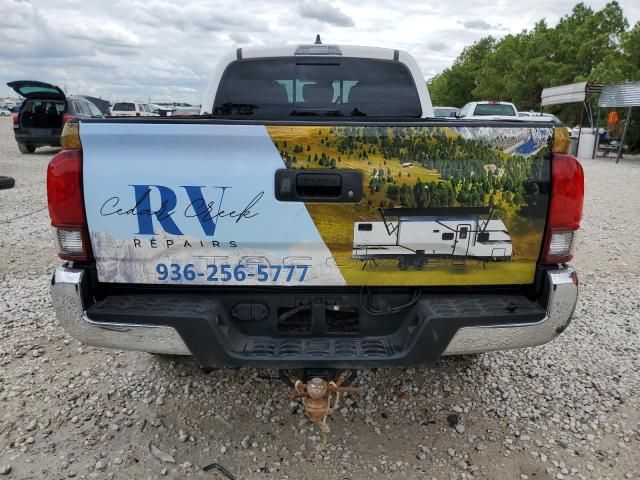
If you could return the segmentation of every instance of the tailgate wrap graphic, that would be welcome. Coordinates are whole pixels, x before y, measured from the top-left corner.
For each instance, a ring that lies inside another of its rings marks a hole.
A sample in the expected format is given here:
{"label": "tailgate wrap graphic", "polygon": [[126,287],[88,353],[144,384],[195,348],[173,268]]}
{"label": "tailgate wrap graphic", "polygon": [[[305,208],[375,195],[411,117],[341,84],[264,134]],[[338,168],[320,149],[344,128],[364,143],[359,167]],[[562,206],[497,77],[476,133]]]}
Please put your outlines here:
{"label": "tailgate wrap graphic", "polygon": [[[548,203],[550,155],[554,131],[550,128],[333,126],[274,126],[214,124],[90,123],[81,125],[84,165],[85,208],[100,281],[126,283],[166,283],[222,285],[460,285],[532,283],[542,240]],[[337,177],[316,172],[339,172],[357,170],[363,183],[352,203]],[[322,197],[311,201],[281,201],[283,191],[306,195],[295,188],[339,194],[341,202]],[[297,176],[279,175],[288,184],[276,185],[277,170],[300,171]]]}

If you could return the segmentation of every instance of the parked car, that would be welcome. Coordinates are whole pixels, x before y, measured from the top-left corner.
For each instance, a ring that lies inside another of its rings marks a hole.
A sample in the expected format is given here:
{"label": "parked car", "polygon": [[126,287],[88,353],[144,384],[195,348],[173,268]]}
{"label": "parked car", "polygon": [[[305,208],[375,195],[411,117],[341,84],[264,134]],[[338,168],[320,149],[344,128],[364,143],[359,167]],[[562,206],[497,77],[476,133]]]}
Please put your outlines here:
{"label": "parked car", "polygon": [[13,116],[14,122],[13,127],[16,140],[21,153],[33,153],[37,147],[46,146],[60,147],[60,136],[64,124],[72,118],[85,119],[103,117],[100,111],[94,104],[83,97],[75,96],[67,96],[59,87],[43,82],[28,80],[10,82],[6,84],[20,95],[25,98],[17,115]]}
{"label": "parked car", "polygon": [[137,102],[118,102],[114,103],[110,110],[110,116],[114,117],[125,116],[133,116],[137,117],[152,116],[159,116],[153,109],[150,105],[142,102]]}
{"label": "parked car", "polygon": [[449,118],[450,117],[457,117],[459,113],[459,109],[456,107],[450,107],[434,106],[433,108],[435,117]]}
{"label": "parked car", "polygon": [[109,101],[99,98],[91,96],[86,95],[82,95],[82,97],[93,103],[100,111],[104,116],[108,116],[111,105]]}
{"label": "parked car", "polygon": [[459,118],[480,118],[485,120],[490,119],[513,119],[518,117],[517,109],[513,103],[491,100],[493,101],[483,101],[471,102],[465,105],[460,111],[458,115]]}
{"label": "parked car", "polygon": [[0,116],[10,116],[12,112],[9,110],[4,108],[0,108]]}
{"label": "parked car", "polygon": [[157,114],[164,117],[167,116],[171,116],[175,109],[172,107],[165,106],[156,104],[148,104],[151,108],[153,113]]}
{"label": "parked car", "polygon": [[531,112],[518,112],[518,116],[521,117],[530,119],[534,121],[543,121],[552,122],[555,124],[565,125],[558,117],[554,115],[549,113]]}
{"label": "parked car", "polygon": [[175,116],[179,117],[184,116],[189,116],[200,115],[201,108],[199,107],[178,107],[172,112],[171,116]]}
{"label": "parked car", "polygon": [[548,113],[543,113],[531,111],[527,112],[520,111],[522,112],[518,112],[518,117],[531,121],[540,122],[551,122],[557,127],[566,129],[569,134],[571,132],[566,125],[556,116],[552,114]]}
{"label": "parked car", "polygon": [[[533,122],[451,120],[447,126],[434,126],[430,96],[417,62],[406,52],[392,49],[319,44],[233,50],[216,65],[201,105],[204,118],[108,119],[67,125],[68,146],[51,160],[48,171],[48,205],[60,258],[66,262],[54,272],[50,290],[59,322],[75,338],[92,346],[194,356],[201,365],[272,368],[301,373],[291,382],[304,397],[311,381],[318,399],[340,386],[338,369],[420,365],[436,362],[441,356],[532,346],[551,341],[569,325],[577,301],[578,280],[569,263],[583,208],[583,175],[581,165],[555,142],[555,128],[537,129]],[[508,180],[488,187],[486,171],[497,177],[508,171]],[[456,181],[440,180],[434,169],[455,176]]]}

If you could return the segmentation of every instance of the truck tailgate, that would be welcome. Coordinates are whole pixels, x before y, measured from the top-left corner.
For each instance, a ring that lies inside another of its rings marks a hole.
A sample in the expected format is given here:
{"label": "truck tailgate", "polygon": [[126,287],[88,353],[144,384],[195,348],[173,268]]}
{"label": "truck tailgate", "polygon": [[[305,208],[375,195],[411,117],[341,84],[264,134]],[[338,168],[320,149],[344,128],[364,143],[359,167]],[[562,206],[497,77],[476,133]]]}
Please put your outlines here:
{"label": "truck tailgate", "polygon": [[427,122],[382,125],[378,123],[259,124],[218,121],[122,120],[115,119],[80,123],[86,217],[99,281],[112,283],[271,286],[436,286],[532,284],[544,232],[548,205],[553,127],[545,125],[473,124],[469,122],[436,126]]}

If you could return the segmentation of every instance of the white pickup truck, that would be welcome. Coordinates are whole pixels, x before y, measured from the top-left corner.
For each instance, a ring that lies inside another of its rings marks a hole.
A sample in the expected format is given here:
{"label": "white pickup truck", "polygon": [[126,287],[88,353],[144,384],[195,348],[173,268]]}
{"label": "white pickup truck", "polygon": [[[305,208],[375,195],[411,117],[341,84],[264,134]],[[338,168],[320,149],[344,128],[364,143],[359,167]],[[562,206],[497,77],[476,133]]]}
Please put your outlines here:
{"label": "white pickup truck", "polygon": [[568,326],[577,300],[577,276],[569,262],[582,211],[583,177],[579,162],[566,154],[566,140],[549,122],[435,119],[423,76],[410,54],[398,50],[334,45],[302,45],[276,48],[239,49],[224,57],[215,70],[202,104],[202,115],[190,117],[107,118],[68,123],[62,137],[63,150],[52,159],[48,171],[49,211],[62,264],[54,273],[50,290],[61,326],[82,342],[104,347],[193,356],[204,366],[249,366],[282,369],[352,369],[361,367],[418,365],[435,362],[442,356],[533,346],[550,341]]}
{"label": "white pickup truck", "polygon": [[485,120],[490,119],[499,119],[512,120],[518,118],[518,112],[516,107],[513,103],[494,100],[489,101],[476,101],[468,103],[459,110],[458,118],[479,119]]}

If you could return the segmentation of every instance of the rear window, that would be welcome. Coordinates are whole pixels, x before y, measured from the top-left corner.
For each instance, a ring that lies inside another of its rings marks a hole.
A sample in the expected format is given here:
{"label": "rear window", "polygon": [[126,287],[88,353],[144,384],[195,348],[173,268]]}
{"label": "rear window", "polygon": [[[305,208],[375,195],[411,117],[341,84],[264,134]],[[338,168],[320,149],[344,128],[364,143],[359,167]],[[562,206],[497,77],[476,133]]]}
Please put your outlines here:
{"label": "rear window", "polygon": [[516,116],[516,112],[511,105],[503,104],[478,104],[475,109],[473,115],[478,116]]}
{"label": "rear window", "polygon": [[229,65],[222,76],[213,107],[213,114],[223,116],[249,115],[262,117],[300,115],[401,117],[420,117],[422,113],[416,87],[406,66],[398,62],[352,58],[302,58],[276,58],[235,61]]}
{"label": "rear window", "polygon": [[24,86],[19,89],[19,93],[24,96],[34,93],[44,94],[47,93],[54,94],[60,97],[60,91],[53,87],[39,86]]}
{"label": "rear window", "polygon": [[74,110],[76,114],[87,116],[90,116],[89,110],[85,108],[85,106],[84,102],[73,102]]}
{"label": "rear window", "polygon": [[134,103],[117,103],[113,106],[113,110],[118,111],[135,111],[135,107]]}
{"label": "rear window", "polygon": [[102,112],[99,110],[97,106],[91,102],[87,102],[85,105],[89,110],[91,116],[97,117],[98,116],[102,116]]}

